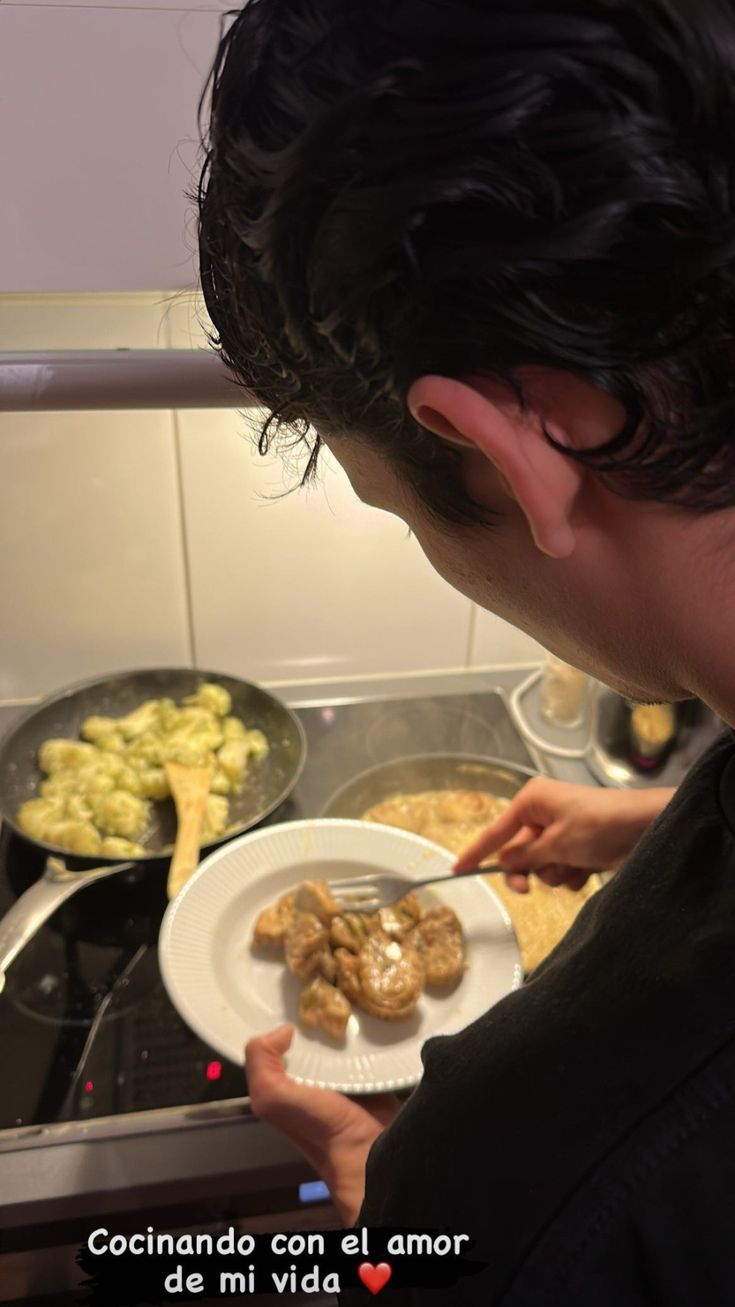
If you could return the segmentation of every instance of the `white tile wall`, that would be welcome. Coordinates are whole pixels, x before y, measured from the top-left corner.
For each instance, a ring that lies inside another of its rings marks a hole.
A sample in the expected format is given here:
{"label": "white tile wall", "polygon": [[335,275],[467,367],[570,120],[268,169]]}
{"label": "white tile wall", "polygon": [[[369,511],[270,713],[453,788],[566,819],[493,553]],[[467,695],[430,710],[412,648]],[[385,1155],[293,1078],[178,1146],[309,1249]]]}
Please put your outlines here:
{"label": "white tile wall", "polygon": [[127,667],[187,663],[189,652],[182,544],[171,416],[166,413],[0,414],[0,525],[3,565],[0,575],[0,608],[3,618],[0,700],[35,696],[85,677]]}
{"label": "white tile wall", "polygon": [[[492,666],[540,661],[546,652],[532,639],[495,615],[472,606],[469,643],[456,666]],[[207,328],[211,327],[200,295],[183,292],[169,300],[166,319],[171,344],[178,348],[195,348],[205,345]],[[393,535],[386,535],[383,558],[386,575],[390,575],[394,562],[392,555]],[[418,650],[410,665],[416,668],[443,666],[448,664],[422,661],[422,651]],[[344,481],[338,492],[347,503],[350,497],[349,488]],[[253,473],[257,480],[265,479],[265,472],[256,466]],[[365,665],[359,671],[368,673],[378,670],[377,666]],[[299,524],[305,512],[299,503]],[[295,503],[294,496],[287,505],[290,509]],[[370,514],[371,510],[361,508],[362,514]],[[328,492],[333,496],[331,477]],[[189,429],[197,426],[195,417]],[[413,552],[416,556],[420,552],[414,546]],[[328,536],[325,541],[325,549],[329,546]],[[414,566],[418,566],[419,560],[414,558]],[[399,666],[405,666],[402,658]],[[274,473],[276,483],[279,477]],[[307,515],[305,525],[310,521]]]}
{"label": "white tile wall", "polygon": [[[21,293],[0,295],[0,349],[187,346],[203,342],[191,296],[167,309],[164,294],[91,296],[78,292],[190,286],[194,281],[195,223],[185,192],[195,183],[199,163],[196,109],[228,0],[0,0],[0,76],[6,141],[0,226],[0,290]],[[239,669],[248,657],[261,676],[329,675],[524,661],[541,657],[540,646],[492,615],[474,610],[436,578],[401,525],[356,504],[343,477],[331,471],[325,489],[275,505],[256,500],[279,477],[248,454],[233,415],[189,413],[179,419],[195,638],[200,659]],[[34,693],[102,666],[188,656],[186,592],[172,414],[0,416],[1,534],[11,566],[2,570],[0,602],[13,616],[0,669],[0,699]],[[38,112],[38,86],[52,111]],[[49,301],[47,291],[75,291]],[[56,633],[48,644],[49,616]],[[100,545],[113,536],[109,555]]]}
{"label": "white tile wall", "polygon": [[208,348],[208,334],[213,328],[205,308],[203,297],[200,292],[184,289],[166,296],[163,319],[166,333],[166,340],[169,347],[180,349]]}
{"label": "white tile wall", "polygon": [[[0,573],[0,611],[5,614],[0,701],[35,696],[85,676],[136,665],[190,662],[263,680],[280,681],[411,672],[532,661],[542,655],[538,645],[491,615],[475,609],[436,576],[401,522],[359,504],[341,471],[325,463],[319,486],[273,501],[285,486],[279,462],[257,456],[247,436],[248,418],[228,411],[178,413],[133,413],[0,415],[0,528],[5,564]],[[202,346],[201,303],[190,295],[141,294],[77,295],[0,296],[0,349]]]}
{"label": "white tile wall", "polygon": [[546,655],[546,651],[532,638],[495,615],[478,608],[476,610],[470,654],[470,665],[475,667],[538,662],[542,661]]}
{"label": "white tile wall", "polygon": [[[2,700],[33,697],[89,675],[124,667],[190,662],[190,652],[173,422],[171,413],[0,414],[0,537],[4,564],[0,570],[0,611],[3,615],[0,696]],[[161,295],[122,295],[100,298],[80,295],[47,297],[0,295],[0,349],[109,348],[153,348],[166,344]]]}
{"label": "white tile wall", "polygon": [[270,458],[262,461],[243,434],[247,420],[227,412],[179,413],[186,530],[189,543],[195,645],[199,663],[255,679],[283,680],[464,666],[468,641],[470,605],[437,577],[400,521],[359,504],[342,472],[325,460],[320,486],[275,500],[285,487],[280,464]]}
{"label": "white tile wall", "polygon": [[167,324],[168,307],[177,300],[166,293],[131,293],[98,296],[87,294],[57,294],[53,295],[0,293],[0,350],[37,350],[138,348],[142,349],[165,348],[169,343]]}

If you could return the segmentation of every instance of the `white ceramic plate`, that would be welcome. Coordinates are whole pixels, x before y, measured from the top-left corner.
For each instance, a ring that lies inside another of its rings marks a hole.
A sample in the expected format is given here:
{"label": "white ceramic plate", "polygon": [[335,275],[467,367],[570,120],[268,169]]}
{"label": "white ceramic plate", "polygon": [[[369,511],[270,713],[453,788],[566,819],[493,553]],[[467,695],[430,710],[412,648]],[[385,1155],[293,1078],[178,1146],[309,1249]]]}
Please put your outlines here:
{"label": "white ceramic plate", "polygon": [[425,909],[443,903],[455,909],[464,927],[467,944],[467,970],[459,986],[447,996],[424,993],[412,1018],[404,1022],[388,1023],[356,1011],[350,1018],[345,1041],[341,1046],[320,1033],[306,1034],[297,1027],[297,1006],[302,984],[287,971],[283,960],[251,951],[252,928],[260,911],[305,878],[333,879],[383,871],[402,874],[410,881],[451,872],[452,855],[420,837],[388,827],[356,821],[323,819],[282,824],[242,836],[209,856],[166,910],[159,941],[160,969],[171,1000],[191,1029],[221,1054],[240,1064],[246,1039],[290,1020],[297,1028],[287,1059],[288,1072],[302,1082],[357,1094],[412,1087],[421,1077],[420,1050],[427,1037],[459,1031],[522,982],[521,960],[506,909],[481,877],[465,878],[419,892]]}

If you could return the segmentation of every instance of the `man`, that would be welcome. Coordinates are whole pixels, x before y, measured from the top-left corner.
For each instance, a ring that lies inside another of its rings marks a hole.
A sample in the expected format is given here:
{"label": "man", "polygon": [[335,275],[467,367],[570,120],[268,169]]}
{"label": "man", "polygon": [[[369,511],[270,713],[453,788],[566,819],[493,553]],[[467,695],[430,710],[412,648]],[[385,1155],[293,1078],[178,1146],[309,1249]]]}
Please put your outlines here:
{"label": "man", "polygon": [[[735,5],[726,0],[451,0],[251,0],[224,38],[214,70],[210,151],[199,198],[203,289],[226,363],[274,414],[261,440],[301,432],[313,466],[321,441],[335,453],[362,499],[404,518],[438,572],[460,591],[631,698],[672,701],[695,695],[735,722],[735,666],[732,641],[735,569],[735,217]],[[389,1100],[356,1104],[339,1095],[293,1085],[284,1072],[288,1027],[251,1042],[246,1059],[254,1108],[292,1139],[325,1178],[347,1223],[468,1231],[484,1268],[437,1301],[515,1304],[730,1304],[735,1290],[735,804],[735,762],[729,735],[701,763],[660,816],[666,796],[619,796],[530,786],[477,848],[501,848],[516,878],[532,870],[579,885],[590,867],[633,854],[531,981],[458,1036],[426,1044],[423,1082],[398,1115]]]}

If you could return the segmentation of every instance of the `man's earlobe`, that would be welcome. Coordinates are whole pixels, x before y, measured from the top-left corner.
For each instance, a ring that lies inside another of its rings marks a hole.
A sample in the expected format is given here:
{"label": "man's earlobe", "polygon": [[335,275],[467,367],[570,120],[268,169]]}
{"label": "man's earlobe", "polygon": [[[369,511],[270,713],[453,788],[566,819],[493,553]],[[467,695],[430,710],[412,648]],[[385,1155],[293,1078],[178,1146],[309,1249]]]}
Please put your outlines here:
{"label": "man's earlobe", "polygon": [[561,523],[556,526],[548,527],[540,532],[531,527],[535,542],[540,551],[544,553],[549,557],[561,560],[568,558],[573,554],[576,547],[576,536],[571,526],[567,523]]}

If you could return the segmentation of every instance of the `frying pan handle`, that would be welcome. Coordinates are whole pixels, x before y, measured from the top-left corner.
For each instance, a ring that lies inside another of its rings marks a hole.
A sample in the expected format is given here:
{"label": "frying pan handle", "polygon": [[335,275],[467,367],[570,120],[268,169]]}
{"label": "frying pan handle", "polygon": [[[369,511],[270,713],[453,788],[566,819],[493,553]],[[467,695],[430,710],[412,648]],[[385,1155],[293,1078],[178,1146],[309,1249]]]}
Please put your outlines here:
{"label": "frying pan handle", "polygon": [[0,994],[5,986],[5,971],[43,924],[65,900],[90,883],[128,868],[133,864],[127,863],[77,872],[67,871],[63,863],[55,859],[49,859],[42,877],[25,892],[20,897],[0,921]]}

